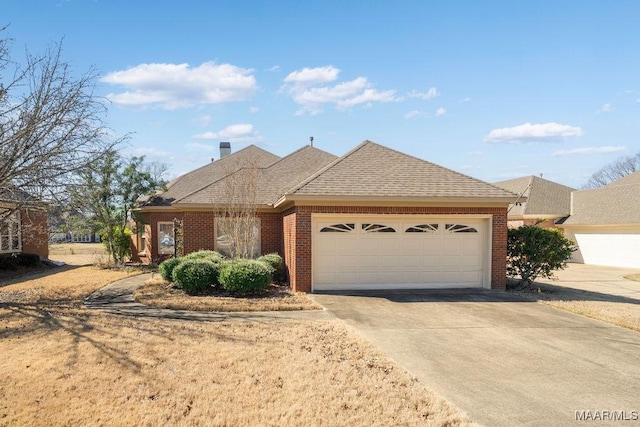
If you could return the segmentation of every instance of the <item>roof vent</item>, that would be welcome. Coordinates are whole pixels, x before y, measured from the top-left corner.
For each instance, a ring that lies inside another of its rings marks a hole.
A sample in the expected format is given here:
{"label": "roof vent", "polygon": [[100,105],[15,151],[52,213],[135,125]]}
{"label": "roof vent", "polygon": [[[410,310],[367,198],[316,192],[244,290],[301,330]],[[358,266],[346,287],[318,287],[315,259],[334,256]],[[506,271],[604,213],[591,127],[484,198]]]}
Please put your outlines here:
{"label": "roof vent", "polygon": [[220,142],[220,147],[219,145],[220,151],[220,158],[223,158],[231,154],[231,147],[230,142]]}

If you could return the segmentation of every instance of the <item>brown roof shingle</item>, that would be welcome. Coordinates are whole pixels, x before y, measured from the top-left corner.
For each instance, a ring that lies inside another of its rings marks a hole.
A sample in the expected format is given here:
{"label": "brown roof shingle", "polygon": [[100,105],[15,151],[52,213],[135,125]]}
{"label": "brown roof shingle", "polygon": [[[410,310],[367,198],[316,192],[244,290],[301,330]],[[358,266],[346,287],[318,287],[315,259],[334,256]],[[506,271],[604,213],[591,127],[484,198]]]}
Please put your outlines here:
{"label": "brown roof shingle", "polygon": [[497,186],[523,196],[516,206],[510,207],[509,216],[514,217],[525,215],[555,215],[559,217],[563,217],[569,215],[571,202],[571,193],[576,190],[564,185],[535,176],[527,176],[493,183]]}
{"label": "brown roof shingle", "polygon": [[247,147],[192,171],[177,178],[168,184],[167,190],[151,197],[143,204],[146,206],[168,206],[177,201],[182,199],[199,190],[221,179],[225,176],[249,165],[254,165],[257,167],[265,167],[279,160],[279,157],[265,150],[254,145],[251,145]]}
{"label": "brown roof shingle", "polygon": [[576,191],[572,193],[573,201],[571,216],[565,221],[563,225],[603,225],[640,224],[640,172],[636,172],[604,187],[596,189]]}
{"label": "brown roof shingle", "polygon": [[235,184],[245,179],[256,180],[256,204],[272,205],[290,188],[336,159],[335,155],[326,152],[310,146],[306,146],[266,167],[255,170],[241,169],[230,175],[222,178],[177,201],[176,203],[197,204],[226,203],[234,188],[243,188],[242,185]]}
{"label": "brown roof shingle", "polygon": [[516,194],[479,180],[366,140],[355,148],[292,189],[288,194],[307,196],[337,196],[403,198],[457,199],[493,199],[497,201],[514,201]]}

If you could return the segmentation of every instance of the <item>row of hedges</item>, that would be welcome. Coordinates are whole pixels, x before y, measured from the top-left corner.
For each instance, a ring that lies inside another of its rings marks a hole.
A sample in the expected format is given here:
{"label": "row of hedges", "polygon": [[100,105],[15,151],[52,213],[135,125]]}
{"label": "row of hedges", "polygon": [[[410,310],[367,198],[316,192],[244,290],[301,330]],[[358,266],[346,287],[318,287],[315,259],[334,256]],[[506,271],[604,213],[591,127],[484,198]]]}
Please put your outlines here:
{"label": "row of hedges", "polygon": [[164,280],[173,282],[177,287],[192,295],[202,293],[216,287],[221,288],[232,294],[238,295],[263,291],[271,284],[272,280],[281,281],[284,275],[284,271],[282,259],[277,253],[265,255],[255,260],[236,259],[232,260],[225,259],[220,253],[213,251],[199,251],[180,258],[169,259],[160,264],[159,271]]}
{"label": "row of hedges", "polygon": [[18,253],[16,254],[12,254],[0,255],[0,270],[15,270],[19,267],[36,267],[40,265],[40,258],[38,255],[25,253]]}

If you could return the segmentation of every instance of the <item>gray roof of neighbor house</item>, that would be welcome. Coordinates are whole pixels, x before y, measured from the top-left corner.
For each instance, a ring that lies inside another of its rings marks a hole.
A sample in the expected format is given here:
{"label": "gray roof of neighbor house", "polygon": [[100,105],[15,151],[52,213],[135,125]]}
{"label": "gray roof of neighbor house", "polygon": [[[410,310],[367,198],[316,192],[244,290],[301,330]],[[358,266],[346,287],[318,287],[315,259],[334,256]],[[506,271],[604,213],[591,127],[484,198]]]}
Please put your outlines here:
{"label": "gray roof of neighbor house", "polygon": [[454,199],[492,199],[496,201],[514,201],[517,196],[513,193],[490,184],[409,155],[394,150],[369,141],[365,141],[357,147],[336,160],[289,191],[288,196],[343,196],[357,198],[421,198],[449,200]]}
{"label": "gray roof of neighbor house", "polygon": [[571,216],[565,221],[563,225],[607,225],[640,224],[640,170],[604,187],[596,189],[576,191],[572,194],[573,199]]}
{"label": "gray roof of neighbor house", "polygon": [[571,198],[571,194],[575,189],[558,183],[534,176],[527,176],[493,183],[497,186],[523,196],[515,206],[510,207],[509,217],[517,217],[527,215],[553,215],[559,217],[564,217],[570,214]]}
{"label": "gray roof of neighbor house", "polygon": [[169,206],[174,202],[181,199],[242,168],[250,166],[260,168],[265,167],[279,160],[279,157],[254,145],[250,146],[217,160],[207,164],[195,170],[185,174],[175,179],[168,184],[166,191],[162,191],[157,194],[142,200],[142,206]]}
{"label": "gray roof of neighbor house", "polygon": [[[336,159],[335,155],[326,152],[310,146],[306,146],[282,158],[266,167],[257,169],[253,168],[243,168],[230,175],[224,177],[176,201],[180,204],[210,204],[214,201],[224,202],[231,194],[240,192],[251,193],[255,192],[256,197],[255,204],[272,205],[288,190],[331,162]],[[247,187],[256,185],[255,189]]]}

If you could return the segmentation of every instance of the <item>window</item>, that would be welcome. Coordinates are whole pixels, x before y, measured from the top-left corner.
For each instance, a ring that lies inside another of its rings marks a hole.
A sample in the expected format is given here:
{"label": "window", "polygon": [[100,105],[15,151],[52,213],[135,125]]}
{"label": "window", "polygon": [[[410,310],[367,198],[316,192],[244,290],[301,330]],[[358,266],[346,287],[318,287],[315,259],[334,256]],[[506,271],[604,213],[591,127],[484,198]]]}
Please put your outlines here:
{"label": "window", "polygon": [[323,233],[326,232],[347,232],[354,231],[355,229],[355,224],[353,223],[344,223],[340,224],[336,224],[324,227],[319,231]]}
{"label": "window", "polygon": [[158,254],[175,254],[175,248],[174,227],[173,222],[158,222]]}
{"label": "window", "polygon": [[[21,251],[20,217],[18,212],[14,212],[0,220],[0,253],[13,253]],[[8,213],[5,212],[0,215],[5,215]]]}
{"label": "window", "polygon": [[407,233],[434,233],[438,231],[439,225],[440,224],[435,223],[433,224],[422,224],[414,225],[409,227],[404,231]]}
{"label": "window", "polygon": [[215,229],[216,236],[215,243],[215,250],[224,254],[230,257],[238,257],[255,258],[261,255],[261,226],[259,218],[216,218]]}
{"label": "window", "polygon": [[361,226],[363,231],[368,232],[366,233],[376,232],[395,233],[396,231],[395,229],[389,226],[384,225],[380,224],[373,224],[363,223]]}
{"label": "window", "polygon": [[476,229],[470,226],[461,224],[446,224],[445,227],[446,231],[450,233],[477,233]]}
{"label": "window", "polygon": [[139,236],[139,245],[138,249],[139,253],[146,253],[146,229],[144,224],[140,224],[139,226],[138,224]]}

